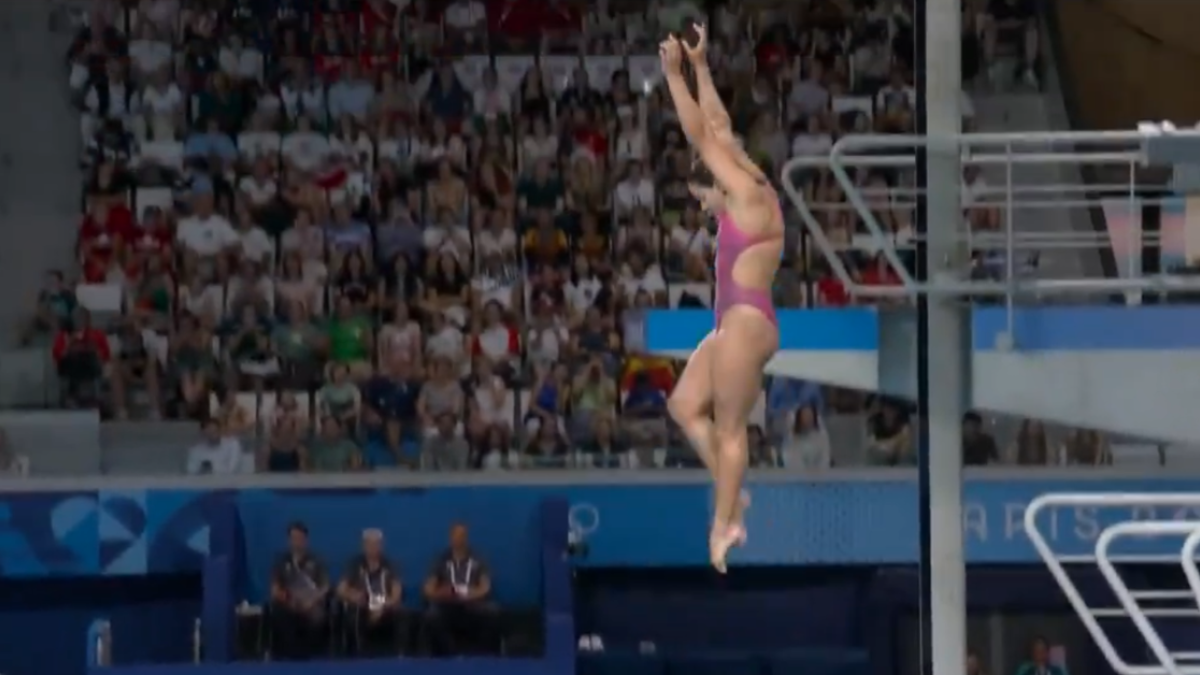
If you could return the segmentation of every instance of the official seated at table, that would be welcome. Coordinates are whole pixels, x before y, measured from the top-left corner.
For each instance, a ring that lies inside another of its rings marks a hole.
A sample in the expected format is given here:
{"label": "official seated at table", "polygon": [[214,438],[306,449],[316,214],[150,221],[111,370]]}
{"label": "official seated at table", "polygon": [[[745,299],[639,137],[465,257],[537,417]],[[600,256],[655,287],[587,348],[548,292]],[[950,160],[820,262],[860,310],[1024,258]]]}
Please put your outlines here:
{"label": "official seated at table", "polygon": [[288,530],[288,550],[280,554],[273,567],[271,575],[271,602],[268,609],[271,657],[278,660],[308,659],[324,652],[328,646],[328,609],[329,579],[326,565],[309,550],[308,529],[303,523],[292,523]]}
{"label": "official seated at table", "polygon": [[491,599],[492,588],[490,570],[481,558],[476,555],[469,545],[467,527],[457,523],[451,528],[449,548],[436,559],[423,586],[423,592],[428,603],[425,619],[425,626],[430,649],[436,655],[458,655],[466,653],[486,653],[498,650],[499,609]]}
{"label": "official seated at table", "polygon": [[337,595],[346,604],[350,647],[357,655],[371,657],[395,656],[406,653],[409,647],[410,620],[402,605],[402,580],[399,569],[383,554],[383,535],[379,529],[364,530],[362,541],[362,553],[351,559],[338,586]]}

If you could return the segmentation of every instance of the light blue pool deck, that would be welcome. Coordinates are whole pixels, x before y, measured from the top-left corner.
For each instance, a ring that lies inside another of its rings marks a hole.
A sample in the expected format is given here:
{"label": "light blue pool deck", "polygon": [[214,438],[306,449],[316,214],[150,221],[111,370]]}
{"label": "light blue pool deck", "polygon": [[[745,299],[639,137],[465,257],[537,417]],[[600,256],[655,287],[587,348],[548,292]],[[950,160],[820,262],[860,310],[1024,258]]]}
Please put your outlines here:
{"label": "light blue pool deck", "polygon": [[[1158,307],[1114,307],[1050,307],[1017,309],[1013,326],[1013,338],[1017,349],[1024,351],[1174,350],[1200,350],[1200,307],[1182,306]],[[812,351],[872,351],[879,346],[879,315],[874,309],[833,309],[779,310],[781,349]],[[705,310],[655,310],[648,315],[646,326],[647,347],[654,351],[692,350],[713,328],[713,312]],[[995,349],[998,335],[1008,330],[1008,315],[1003,308],[977,308],[972,311],[972,339],[976,350],[986,351]]]}

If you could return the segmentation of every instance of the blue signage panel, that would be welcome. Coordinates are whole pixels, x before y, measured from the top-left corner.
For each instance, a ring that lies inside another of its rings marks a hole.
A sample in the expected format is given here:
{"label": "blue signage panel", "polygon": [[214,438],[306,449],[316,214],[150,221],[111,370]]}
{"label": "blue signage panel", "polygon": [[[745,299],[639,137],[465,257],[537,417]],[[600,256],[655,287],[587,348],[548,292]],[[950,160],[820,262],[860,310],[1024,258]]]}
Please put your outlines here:
{"label": "blue signage panel", "polygon": [[[302,520],[311,529],[313,546],[336,570],[357,549],[362,528],[382,528],[388,549],[415,581],[446,543],[447,530],[454,522],[468,523],[476,546],[498,572],[498,582],[514,597],[536,593],[539,558],[537,506],[547,496],[569,499],[571,533],[587,543],[588,554],[579,564],[606,566],[706,565],[706,536],[711,490],[699,482],[673,485],[623,484],[433,487],[416,489],[287,489],[228,491],[168,490],[17,493],[0,498],[0,574],[11,577],[150,574],[198,569],[207,554],[236,554],[258,594],[267,567],[284,542],[287,524]],[[916,482],[906,477],[763,483],[753,487],[754,504],[748,515],[749,541],[734,559],[743,564],[905,564],[917,560]],[[1031,499],[1048,492],[1196,492],[1200,480],[1116,479],[1075,479],[972,480],[967,483],[964,519],[969,563],[1032,563],[1037,561],[1023,530],[1024,509]],[[1133,518],[1200,518],[1200,513],[1185,509],[1061,508],[1042,518],[1042,529],[1058,553],[1089,554],[1103,526]],[[1179,542],[1136,540],[1116,552],[1167,553],[1178,551]]]}

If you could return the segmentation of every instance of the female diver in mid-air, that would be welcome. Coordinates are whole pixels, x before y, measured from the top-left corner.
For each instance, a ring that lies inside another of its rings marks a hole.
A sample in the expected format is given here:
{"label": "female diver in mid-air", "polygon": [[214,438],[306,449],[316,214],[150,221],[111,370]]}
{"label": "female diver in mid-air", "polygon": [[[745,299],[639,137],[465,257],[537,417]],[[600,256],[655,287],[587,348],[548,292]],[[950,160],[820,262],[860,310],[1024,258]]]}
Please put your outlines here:
{"label": "female diver in mid-air", "polygon": [[[682,128],[714,182],[714,186],[689,185],[694,196],[717,218],[715,328],[694,351],[670,398],[670,412],[715,479],[715,506],[709,540],[710,563],[723,574],[729,549],[746,541],[743,513],[750,503],[742,487],[748,460],[747,423],[762,388],[764,367],[779,347],[778,325],[771,299],[771,290],[784,245],[784,226],[778,198],[765,173],[748,157],[732,130],[730,118],[716,92],[706,58],[707,37],[704,25],[695,25],[697,37],[694,47],[673,34],[659,45],[665,78]],[[693,98],[683,73],[685,57],[695,75],[697,95]]]}

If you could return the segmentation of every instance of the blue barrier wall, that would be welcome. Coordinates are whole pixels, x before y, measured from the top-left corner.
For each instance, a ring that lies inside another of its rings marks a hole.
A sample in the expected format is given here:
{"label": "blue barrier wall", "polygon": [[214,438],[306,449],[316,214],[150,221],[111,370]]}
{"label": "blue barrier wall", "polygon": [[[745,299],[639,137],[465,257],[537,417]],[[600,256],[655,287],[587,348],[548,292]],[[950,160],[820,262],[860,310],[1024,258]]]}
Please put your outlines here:
{"label": "blue barrier wall", "polygon": [[[191,618],[215,598],[258,599],[265,593],[267,565],[283,543],[288,522],[305,520],[315,549],[336,569],[356,550],[363,527],[383,528],[388,550],[416,586],[455,521],[469,524],[476,548],[493,566],[498,597],[505,604],[559,603],[541,582],[541,571],[562,554],[540,538],[539,506],[548,496],[563,498],[561,529],[587,541],[589,553],[579,564],[594,568],[705,568],[703,527],[709,507],[709,488],[700,474],[665,478],[659,483],[345,489],[119,490],[10,493],[0,499],[0,566],[11,589],[0,602],[0,633],[9,638],[0,649],[0,671],[13,675],[81,672],[86,622],[101,615],[113,620],[119,662],[177,662],[185,658]],[[773,481],[753,485],[755,504],[749,515],[750,541],[735,562],[760,566],[879,566],[912,564],[916,559],[916,489],[910,473],[835,473],[824,479]],[[725,616],[777,615],[776,631],[758,633],[762,641],[855,644],[876,634],[865,618],[883,611],[874,595],[877,582],[823,576],[777,602],[769,594],[705,595],[706,582],[667,598],[635,587],[623,594],[610,587],[602,598],[581,602],[582,616],[609,626],[625,626],[628,640],[668,619],[700,615],[722,604],[738,610]],[[1035,478],[1001,470],[968,480],[964,524],[971,564],[1038,564],[1022,530],[1025,506],[1040,493],[1070,491],[1196,491],[1200,480],[1168,479]],[[1039,524],[1060,553],[1088,553],[1104,525],[1133,517],[1196,518],[1190,511],[1072,508],[1048,512]],[[198,572],[216,555],[224,560],[220,594],[201,593]],[[1175,552],[1179,543],[1136,540],[1117,546],[1117,553]],[[838,607],[839,621],[798,620],[799,607]],[[60,650],[46,635],[61,636],[71,644]],[[905,603],[894,598],[886,615],[894,616]]]}
{"label": "blue barrier wall", "polygon": [[[383,528],[389,552],[416,581],[443,546],[449,526],[458,520],[470,524],[476,548],[492,564],[499,594],[507,601],[537,603],[539,590],[531,570],[536,570],[537,504],[546,497],[562,497],[570,503],[570,528],[589,543],[589,557],[580,564],[598,566],[704,566],[707,560],[704,538],[695,536],[709,509],[709,487],[697,476],[695,483],[429,487],[419,489],[187,491],[172,490],[18,493],[0,497],[0,567],[5,577],[132,575],[197,571],[208,554],[230,555],[249,598],[262,597],[267,564],[284,543],[286,524],[297,519],[309,524],[314,548],[337,570],[356,550],[363,527]],[[735,560],[745,564],[901,564],[917,560],[916,486],[910,474],[898,472],[871,479],[839,478],[754,485],[755,505],[748,515],[751,539]],[[968,479],[964,522],[969,560],[974,563],[1029,563],[1037,560],[1023,533],[1024,506],[1045,491],[1196,491],[1200,479],[1042,479],[1009,477]],[[1146,510],[1077,508],[1049,512],[1042,520],[1047,535],[1061,553],[1087,553],[1103,525],[1149,514]],[[1134,541],[1118,545],[1117,552],[1166,552],[1176,543]],[[1192,512],[1159,510],[1158,518],[1197,517]]]}
{"label": "blue barrier wall", "polygon": [[[1134,350],[1193,349],[1200,346],[1200,310],[1184,306],[1121,307],[1056,307],[1018,308],[1012,316],[1013,343],[1020,349],[1039,351],[1074,350]],[[880,328],[877,309],[829,309],[779,310],[781,349],[819,351],[868,351],[878,348]],[[713,313],[708,310],[662,310],[649,313],[646,325],[646,343],[652,350],[691,350],[713,329]],[[996,349],[998,335],[1010,331],[1008,313],[1002,308],[974,308],[971,326],[974,349],[986,351]]]}

